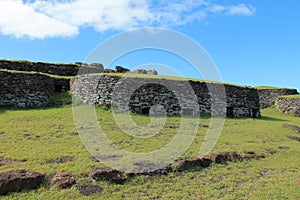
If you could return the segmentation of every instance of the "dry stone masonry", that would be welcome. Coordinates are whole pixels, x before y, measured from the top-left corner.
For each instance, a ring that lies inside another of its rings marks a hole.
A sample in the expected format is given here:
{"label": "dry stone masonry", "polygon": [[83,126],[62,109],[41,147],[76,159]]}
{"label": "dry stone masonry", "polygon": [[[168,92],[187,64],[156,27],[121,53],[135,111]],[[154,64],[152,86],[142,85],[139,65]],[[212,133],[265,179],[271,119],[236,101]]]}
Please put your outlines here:
{"label": "dry stone masonry", "polygon": [[288,95],[298,94],[297,90],[295,89],[287,89],[281,88],[283,89],[277,88],[279,89],[275,88],[277,89],[258,89],[258,92],[260,101],[260,105],[262,109],[273,106],[274,105],[276,100],[279,96]]}
{"label": "dry stone masonry", "polygon": [[300,95],[299,98],[280,97],[279,98],[278,97],[275,103],[276,107],[283,113],[287,113],[294,112],[296,116],[300,116]]}
{"label": "dry stone masonry", "polygon": [[38,62],[20,61],[0,60],[0,69],[14,70],[18,71],[39,72],[55,75],[66,76],[75,76],[79,73],[78,72],[80,68],[80,74],[98,73],[102,73],[104,70],[103,65],[98,63],[90,64],[90,65],[83,63],[78,62],[74,64],[57,64]]}
{"label": "dry stone masonry", "polygon": [[[216,90],[223,85],[216,83],[208,83],[190,80],[188,81],[164,79],[141,78],[123,77],[111,75],[84,75],[75,78],[71,84],[71,89],[74,95],[85,103],[104,106],[120,110],[130,111],[143,114],[156,113],[161,111],[165,112],[169,115],[175,115],[184,114],[193,115],[198,113],[203,114],[218,114],[222,115],[225,106],[225,111],[229,117],[242,116],[256,117],[260,116],[260,109],[258,93],[256,89],[248,87],[242,87],[225,84],[226,96],[220,96],[216,95],[215,101],[220,101],[220,106],[216,106],[212,112],[211,94],[208,88],[216,87]],[[222,105],[221,100],[225,100],[226,105]],[[189,87],[194,93],[190,94]]]}

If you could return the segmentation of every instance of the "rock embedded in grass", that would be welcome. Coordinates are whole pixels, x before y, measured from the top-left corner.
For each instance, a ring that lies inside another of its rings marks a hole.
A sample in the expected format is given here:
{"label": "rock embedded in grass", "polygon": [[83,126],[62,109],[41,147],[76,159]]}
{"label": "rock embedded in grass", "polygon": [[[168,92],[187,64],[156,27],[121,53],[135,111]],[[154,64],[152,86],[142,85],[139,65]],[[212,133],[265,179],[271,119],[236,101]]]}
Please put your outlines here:
{"label": "rock embedded in grass", "polygon": [[62,157],[57,159],[50,160],[45,163],[49,164],[58,164],[70,162],[74,162],[76,159],[73,157],[67,156]]}
{"label": "rock embedded in grass", "polygon": [[212,162],[212,160],[206,158],[202,158],[196,157],[198,158],[189,158],[182,160],[178,161],[175,163],[176,167],[175,171],[182,171],[197,167],[208,167]]}
{"label": "rock embedded in grass", "polygon": [[13,171],[8,171],[1,174],[0,175],[0,195],[5,195],[11,192],[19,192],[23,190],[37,189],[45,179],[45,175],[37,172],[28,171],[24,170],[11,170]]}
{"label": "rock embedded in grass", "polygon": [[210,158],[213,162],[218,164],[225,163],[228,161],[239,161],[239,162],[243,161],[243,159],[241,155],[235,152],[223,152],[219,153],[214,153],[210,155]]}
{"label": "rock embedded in grass", "polygon": [[286,136],[290,139],[293,140],[300,142],[300,137],[294,136],[288,135],[290,136]]}
{"label": "rock embedded in grass", "polygon": [[296,126],[297,125],[283,124],[284,127],[290,128],[295,131],[299,133],[300,133],[300,127]]}
{"label": "rock embedded in grass", "polygon": [[52,186],[56,186],[63,189],[69,188],[73,185],[76,184],[76,181],[72,174],[67,172],[60,172],[58,173],[52,178],[51,183]]}
{"label": "rock embedded in grass", "polygon": [[123,184],[126,180],[126,178],[124,174],[122,172],[115,169],[109,168],[92,168],[91,171],[90,176],[93,180],[98,181],[107,181],[113,183],[119,184]]}
{"label": "rock embedded in grass", "polygon": [[82,186],[78,186],[78,188],[77,188],[81,194],[85,196],[89,196],[93,195],[97,193],[99,193],[103,191],[103,188],[99,186],[95,185],[80,185]]}
{"label": "rock embedded in grass", "polygon": [[26,160],[13,160],[0,157],[0,166],[9,165],[17,164],[22,162],[26,162]]}

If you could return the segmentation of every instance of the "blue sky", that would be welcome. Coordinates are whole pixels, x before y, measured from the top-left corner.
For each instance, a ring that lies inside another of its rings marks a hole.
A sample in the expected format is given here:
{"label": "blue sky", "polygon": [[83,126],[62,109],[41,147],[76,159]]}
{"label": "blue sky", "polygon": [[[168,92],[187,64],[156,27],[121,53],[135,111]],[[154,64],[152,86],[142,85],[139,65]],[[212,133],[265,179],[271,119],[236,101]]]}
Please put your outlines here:
{"label": "blue sky", "polygon": [[[0,58],[7,59],[71,63],[78,61],[84,61],[91,51],[102,42],[114,35],[133,28],[154,27],[163,27],[178,31],[192,38],[204,48],[215,62],[221,74],[223,81],[233,83],[252,86],[261,85],[268,85],[284,87],[300,88],[299,76],[300,72],[300,5],[298,0],[275,1],[267,0],[179,0],[160,1],[156,0],[116,0],[112,1],[100,0],[65,0],[61,1],[23,0],[0,0]],[[149,51],[149,56],[130,55],[126,58],[118,60],[114,63],[129,68],[134,68],[138,65],[151,62],[166,64],[172,66],[186,76],[193,77],[199,77],[193,71],[188,69],[184,62],[164,53],[153,52]]]}

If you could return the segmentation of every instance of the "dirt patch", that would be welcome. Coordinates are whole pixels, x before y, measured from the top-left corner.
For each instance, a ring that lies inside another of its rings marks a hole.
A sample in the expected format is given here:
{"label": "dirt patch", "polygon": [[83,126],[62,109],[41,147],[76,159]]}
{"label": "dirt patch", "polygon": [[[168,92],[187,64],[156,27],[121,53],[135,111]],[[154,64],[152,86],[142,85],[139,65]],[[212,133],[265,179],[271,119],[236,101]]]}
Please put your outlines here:
{"label": "dirt patch", "polygon": [[149,162],[137,162],[139,163],[134,163],[134,165],[136,168],[137,173],[126,173],[127,176],[131,177],[135,175],[156,176],[157,175],[167,175],[170,171],[171,173],[172,169],[171,165],[161,164],[156,164]]}
{"label": "dirt patch", "polygon": [[14,160],[3,158],[0,157],[0,166],[9,165],[17,164],[22,162],[26,162],[28,160]]}
{"label": "dirt patch", "polygon": [[41,136],[34,135],[28,134],[23,134],[24,137],[28,139],[37,139],[41,137]]}
{"label": "dirt patch", "polygon": [[58,164],[70,162],[74,162],[76,159],[74,157],[70,157],[67,156],[59,158],[58,159],[50,160],[45,163],[49,164]]}
{"label": "dirt patch", "polygon": [[300,178],[298,179],[297,180],[297,184],[299,184],[300,186]]}
{"label": "dirt patch", "polygon": [[95,185],[81,185],[83,186],[78,186],[78,188],[77,188],[81,194],[85,196],[89,196],[93,195],[97,193],[99,193],[103,191],[103,188],[99,186]]}
{"label": "dirt patch", "polygon": [[300,142],[300,137],[294,136],[288,135],[290,136],[286,136],[290,139],[293,140]]}
{"label": "dirt patch", "polygon": [[6,133],[4,131],[0,131],[0,135],[4,135]]}
{"label": "dirt patch", "polygon": [[278,147],[278,149],[282,150],[287,150],[285,151],[292,149],[290,147],[282,146]]}
{"label": "dirt patch", "polygon": [[284,127],[290,128],[295,131],[299,133],[300,133],[300,127],[296,126],[297,125],[283,124]]}

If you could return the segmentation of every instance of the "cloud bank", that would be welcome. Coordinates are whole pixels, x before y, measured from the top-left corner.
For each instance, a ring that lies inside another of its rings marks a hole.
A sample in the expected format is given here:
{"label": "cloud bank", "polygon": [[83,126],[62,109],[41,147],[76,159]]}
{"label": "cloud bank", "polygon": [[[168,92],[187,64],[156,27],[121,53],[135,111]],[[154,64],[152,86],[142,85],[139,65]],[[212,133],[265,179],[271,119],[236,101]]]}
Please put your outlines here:
{"label": "cloud bank", "polygon": [[33,39],[42,39],[52,37],[69,37],[78,35],[81,29],[90,27],[99,32],[104,32],[110,30],[128,30],[134,28],[147,27],[151,26],[160,27],[170,27],[181,26],[194,21],[200,21],[212,15],[218,14],[227,15],[237,15],[250,16],[254,14],[255,8],[251,5],[242,4],[232,5],[223,5],[210,3],[208,0],[171,0],[167,1],[149,0],[54,0],[0,0],[0,33],[16,37],[29,37]]}

